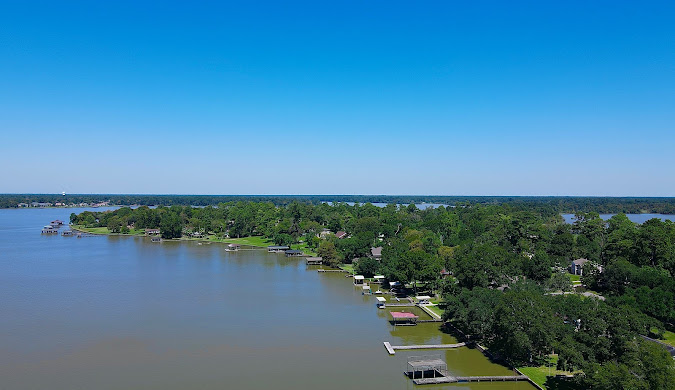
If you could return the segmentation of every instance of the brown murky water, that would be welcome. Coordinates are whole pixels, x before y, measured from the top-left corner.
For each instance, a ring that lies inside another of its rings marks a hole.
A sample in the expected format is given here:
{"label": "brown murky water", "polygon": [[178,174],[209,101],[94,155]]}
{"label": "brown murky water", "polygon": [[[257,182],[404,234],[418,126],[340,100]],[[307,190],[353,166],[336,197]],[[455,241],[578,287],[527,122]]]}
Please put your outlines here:
{"label": "brown murky water", "polygon": [[[447,351],[400,351],[389,357],[382,343],[389,340],[393,345],[456,342],[454,338],[439,331],[436,323],[394,328],[389,324],[385,310],[377,310],[373,296],[364,296],[343,274],[310,272],[301,260],[257,250],[226,252],[221,244],[201,245],[191,242],[152,243],[145,238],[119,237],[82,238],[40,235],[40,227],[57,217],[66,221],[72,209],[49,209],[41,210],[0,210],[0,389],[353,389],[406,389],[415,387],[403,374],[407,356],[441,353],[455,375],[510,375],[511,370],[489,362],[479,351],[467,348]],[[425,389],[533,389],[528,383],[489,383],[419,387]]]}

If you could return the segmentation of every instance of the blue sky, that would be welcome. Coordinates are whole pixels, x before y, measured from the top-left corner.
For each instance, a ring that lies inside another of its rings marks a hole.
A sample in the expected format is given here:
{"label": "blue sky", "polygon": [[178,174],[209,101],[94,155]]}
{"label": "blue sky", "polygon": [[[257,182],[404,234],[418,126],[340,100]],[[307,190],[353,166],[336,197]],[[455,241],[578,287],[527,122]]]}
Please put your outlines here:
{"label": "blue sky", "polygon": [[675,196],[675,2],[567,1],[563,2],[521,1],[424,2],[396,1],[287,2],[185,3],[128,1],[104,2],[40,2],[8,1],[0,2],[0,161],[0,192],[81,193],[553,195]]}

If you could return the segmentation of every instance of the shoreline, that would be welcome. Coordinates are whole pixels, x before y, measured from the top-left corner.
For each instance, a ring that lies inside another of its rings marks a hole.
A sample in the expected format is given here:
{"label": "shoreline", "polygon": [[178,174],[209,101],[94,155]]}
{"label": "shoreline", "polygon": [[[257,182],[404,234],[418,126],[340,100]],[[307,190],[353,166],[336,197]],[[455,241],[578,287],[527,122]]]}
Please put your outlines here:
{"label": "shoreline", "polygon": [[[217,238],[196,238],[186,237],[167,239],[162,238],[163,241],[179,242],[180,241],[190,241],[225,244],[238,244],[252,247],[265,249],[269,246],[273,246],[275,244],[271,242],[255,242],[258,241],[270,241],[262,236],[249,236],[247,237],[225,239]],[[140,237],[151,237],[141,233],[120,233],[102,232],[90,231],[92,230],[101,228],[87,228],[76,225],[72,225],[68,225],[73,231],[102,236],[117,236]],[[301,250],[308,255],[315,256],[317,253],[306,248],[299,247],[298,244],[293,244],[290,248]],[[293,246],[297,246],[297,248],[292,248]]]}

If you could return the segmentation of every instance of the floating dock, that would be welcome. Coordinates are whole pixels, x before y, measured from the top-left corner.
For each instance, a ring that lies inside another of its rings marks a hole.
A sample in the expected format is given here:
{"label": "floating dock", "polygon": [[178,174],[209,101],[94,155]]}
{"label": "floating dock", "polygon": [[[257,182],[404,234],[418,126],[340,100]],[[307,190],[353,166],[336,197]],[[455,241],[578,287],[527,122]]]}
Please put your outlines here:
{"label": "floating dock", "polygon": [[[454,383],[483,382],[497,382],[512,381],[529,381],[528,377],[524,375],[513,375],[511,376],[467,376],[461,377],[445,376],[413,379],[413,383],[417,385],[433,384]],[[406,375],[410,375],[407,372]]]}

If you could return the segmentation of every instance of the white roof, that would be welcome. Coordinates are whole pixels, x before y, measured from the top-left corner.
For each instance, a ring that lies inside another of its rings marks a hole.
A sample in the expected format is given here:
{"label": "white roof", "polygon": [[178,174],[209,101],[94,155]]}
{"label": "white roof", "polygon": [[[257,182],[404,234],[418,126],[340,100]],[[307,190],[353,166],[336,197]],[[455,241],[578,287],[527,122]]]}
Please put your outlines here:
{"label": "white roof", "polygon": [[429,296],[416,296],[416,299],[419,300],[429,300],[432,298]]}
{"label": "white roof", "polygon": [[368,285],[364,285],[361,287],[365,290],[370,289],[370,286]]}
{"label": "white roof", "polygon": [[376,297],[377,301],[380,302],[386,302],[386,299],[383,297]]}
{"label": "white roof", "polygon": [[373,277],[376,279],[382,279],[386,278],[382,275],[377,275]]}
{"label": "white roof", "polygon": [[389,285],[392,286],[396,286],[400,285],[400,282],[396,281],[394,282],[389,282]]}
{"label": "white roof", "polygon": [[364,276],[362,275],[354,275],[354,279],[359,280],[363,280],[364,278]]}

